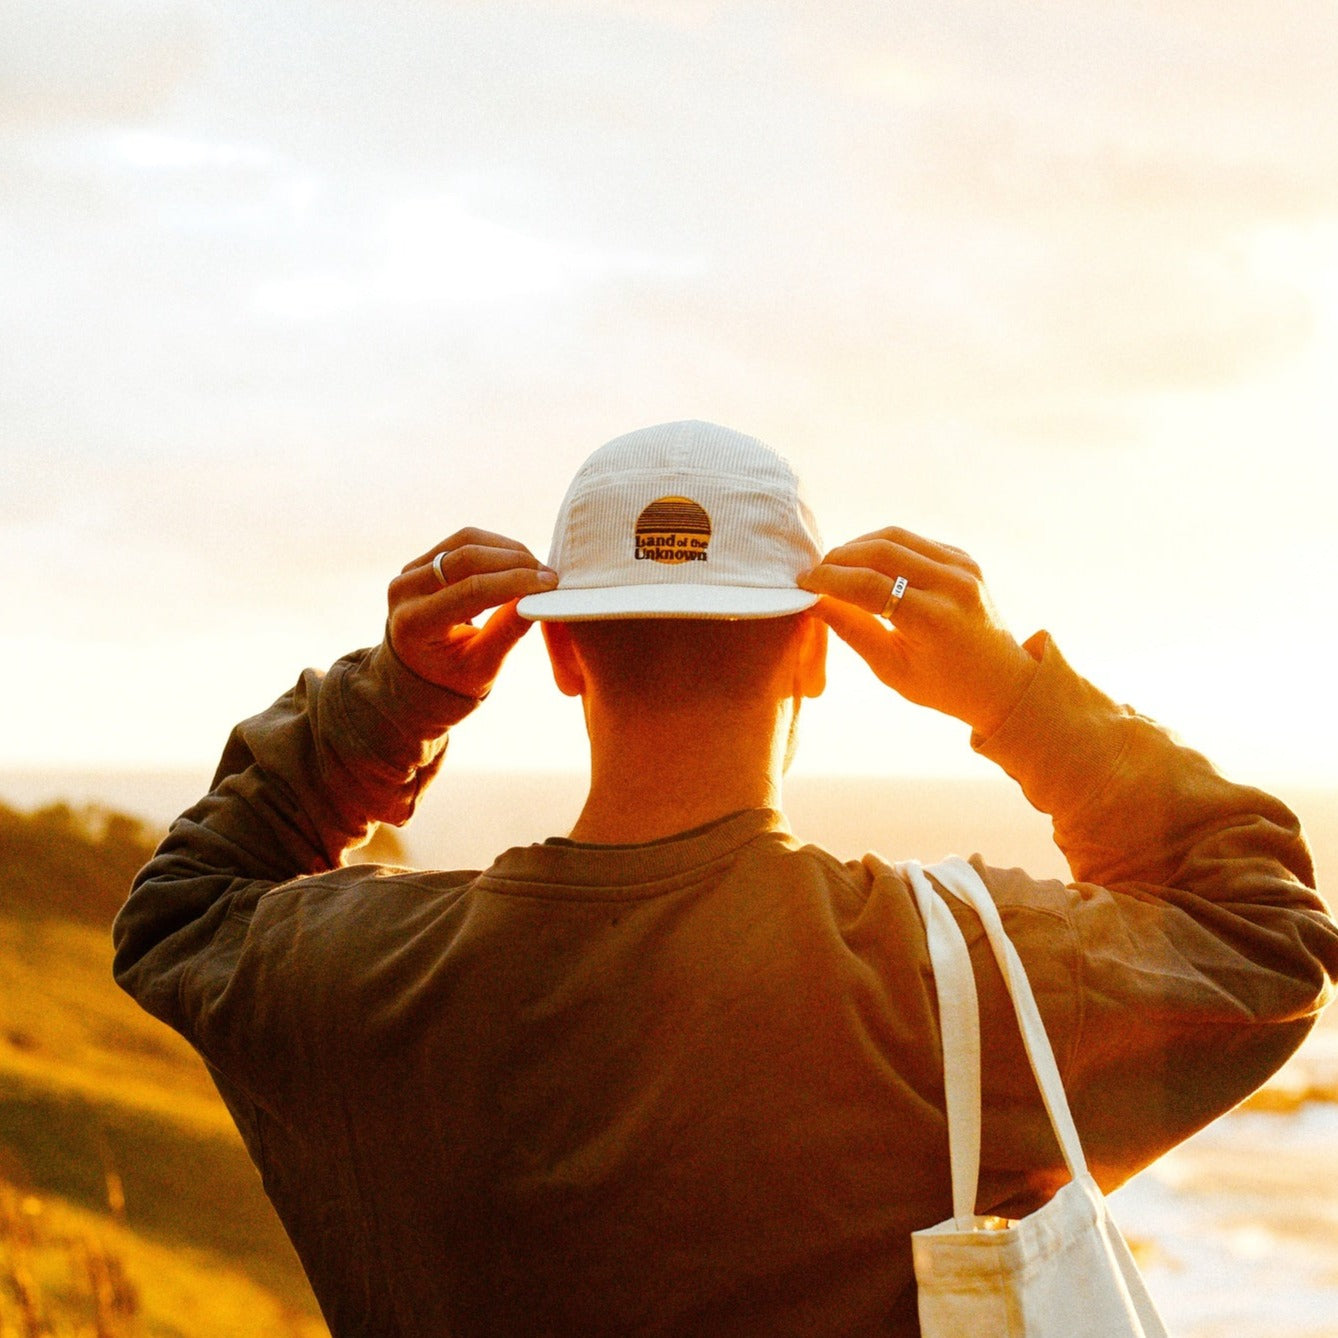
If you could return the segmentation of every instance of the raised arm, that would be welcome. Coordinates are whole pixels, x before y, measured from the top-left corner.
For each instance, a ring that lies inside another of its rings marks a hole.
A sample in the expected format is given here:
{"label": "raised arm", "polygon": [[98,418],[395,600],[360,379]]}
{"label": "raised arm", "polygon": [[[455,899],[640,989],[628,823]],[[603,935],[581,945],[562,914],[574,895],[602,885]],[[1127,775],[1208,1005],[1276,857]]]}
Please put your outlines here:
{"label": "raised arm", "polygon": [[[1257,1088],[1300,1043],[1329,997],[1338,974],[1338,931],[1315,890],[1313,867],[1299,824],[1284,804],[1259,790],[1231,782],[1156,723],[1114,702],[1070,668],[1044,632],[1019,646],[996,615],[975,562],[959,550],[890,528],[834,550],[802,583],[825,596],[817,610],[883,680],[908,699],[958,717],[973,726],[972,745],[1014,777],[1033,806],[1050,815],[1074,880],[1068,886],[975,862],[1002,912],[1040,1001],[1092,1168],[1104,1185],[1116,1184]],[[1019,1167],[1041,1166],[1057,1152],[1041,1119],[1002,985],[970,912],[955,905],[981,979],[987,1068],[986,1160],[993,1159],[1001,1194]],[[892,596],[899,576],[908,578],[899,603]]]}
{"label": "raised arm", "polygon": [[[443,758],[446,732],[485,697],[510,650],[529,627],[513,607],[521,596],[550,588],[557,578],[519,542],[481,530],[466,528],[409,563],[389,585],[387,635],[379,646],[343,657],[327,672],[310,670],[267,710],[239,724],[231,733],[209,794],[176,821],[151,862],[141,871],[114,927],[116,979],[149,1011],[190,1036],[200,1000],[223,989],[238,930],[243,929],[260,897],[279,883],[338,867],[345,851],[361,843],[376,822],[405,823]],[[208,988],[183,990],[186,978],[210,981]],[[496,611],[478,628],[470,621],[490,608]]]}

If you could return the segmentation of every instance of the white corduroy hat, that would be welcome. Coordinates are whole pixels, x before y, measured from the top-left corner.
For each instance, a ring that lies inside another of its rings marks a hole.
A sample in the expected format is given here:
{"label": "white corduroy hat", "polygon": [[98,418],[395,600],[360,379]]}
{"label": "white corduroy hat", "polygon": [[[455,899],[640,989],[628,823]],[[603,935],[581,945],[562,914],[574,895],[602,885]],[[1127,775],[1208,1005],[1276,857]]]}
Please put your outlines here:
{"label": "white corduroy hat", "polygon": [[548,563],[560,576],[556,589],[522,598],[517,609],[526,619],[560,621],[654,617],[731,619],[777,617],[811,608],[818,596],[797,588],[796,578],[819,563],[822,550],[817,528],[793,468],[759,440],[708,422],[684,421],[645,428],[610,441],[589,457],[576,474],[559,511]]}

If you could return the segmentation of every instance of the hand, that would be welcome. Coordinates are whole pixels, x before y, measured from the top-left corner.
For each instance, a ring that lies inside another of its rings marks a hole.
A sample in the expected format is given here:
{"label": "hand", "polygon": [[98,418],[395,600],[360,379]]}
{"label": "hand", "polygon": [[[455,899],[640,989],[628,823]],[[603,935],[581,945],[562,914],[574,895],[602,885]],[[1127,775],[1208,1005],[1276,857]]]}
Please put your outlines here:
{"label": "hand", "polygon": [[[518,541],[475,528],[465,528],[408,564],[389,586],[388,634],[392,647],[402,662],[424,679],[468,697],[481,698],[489,691],[507,654],[532,624],[517,614],[515,604],[524,595],[553,589],[559,578]],[[480,627],[473,626],[472,619],[494,606],[498,610]],[[440,565],[444,586],[432,564],[437,555],[445,553]]]}
{"label": "hand", "polygon": [[[894,527],[880,530],[830,551],[816,568],[798,579],[800,587],[825,596],[813,610],[868,663],[878,678],[910,701],[960,718],[981,734],[993,733],[1016,705],[1036,668],[1036,662],[1004,627],[992,605],[977,564],[963,551]],[[905,577],[909,585],[889,616],[892,626],[877,616],[885,609],[896,577]]]}

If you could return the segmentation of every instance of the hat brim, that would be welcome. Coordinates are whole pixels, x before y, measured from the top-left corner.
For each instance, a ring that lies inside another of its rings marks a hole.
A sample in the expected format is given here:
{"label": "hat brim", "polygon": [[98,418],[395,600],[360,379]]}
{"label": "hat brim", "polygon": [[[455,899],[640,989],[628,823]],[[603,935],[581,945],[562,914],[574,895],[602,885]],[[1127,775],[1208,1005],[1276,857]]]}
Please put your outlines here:
{"label": "hat brim", "polygon": [[812,608],[819,595],[792,587],[784,589],[667,583],[653,585],[558,589],[521,598],[516,609],[522,617],[534,621],[566,621],[643,618],[758,619],[791,615]]}

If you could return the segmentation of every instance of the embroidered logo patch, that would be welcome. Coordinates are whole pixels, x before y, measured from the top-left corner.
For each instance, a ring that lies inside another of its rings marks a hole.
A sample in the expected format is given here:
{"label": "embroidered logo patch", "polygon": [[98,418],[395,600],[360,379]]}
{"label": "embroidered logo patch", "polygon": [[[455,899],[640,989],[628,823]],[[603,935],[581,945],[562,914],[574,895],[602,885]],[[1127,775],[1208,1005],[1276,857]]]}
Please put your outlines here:
{"label": "embroidered logo patch", "polygon": [[710,516],[700,505],[688,498],[677,496],[665,496],[650,503],[638,517],[635,529],[635,559],[669,563],[707,560],[711,531]]}

